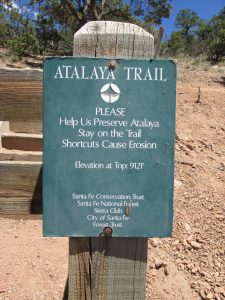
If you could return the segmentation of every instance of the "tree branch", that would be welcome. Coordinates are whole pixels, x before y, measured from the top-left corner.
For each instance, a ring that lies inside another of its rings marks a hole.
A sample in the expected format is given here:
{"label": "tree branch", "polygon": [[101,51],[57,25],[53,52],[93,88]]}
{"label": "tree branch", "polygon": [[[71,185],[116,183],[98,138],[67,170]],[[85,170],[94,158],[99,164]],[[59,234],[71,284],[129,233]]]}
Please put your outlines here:
{"label": "tree branch", "polygon": [[100,20],[101,18],[101,12],[99,15],[98,13],[96,5],[96,0],[90,0],[91,4],[90,2],[90,6],[93,12],[94,16],[96,20]]}
{"label": "tree branch", "polygon": [[[84,16],[86,17],[89,11],[90,12],[93,14],[95,20],[101,20],[102,16],[102,13],[98,13],[97,7],[96,4],[96,0],[86,0],[85,3],[83,11]],[[105,2],[104,0],[103,2]]]}
{"label": "tree branch", "polygon": [[76,9],[73,5],[71,1],[69,0],[65,0],[61,1],[64,2],[71,12],[75,17],[78,21],[82,21],[83,19],[78,13]]}
{"label": "tree branch", "polygon": [[90,0],[86,0],[85,3],[83,11],[84,16],[86,17],[88,12],[88,8],[90,4]]}
{"label": "tree branch", "polygon": [[102,0],[101,11],[101,13],[99,13],[99,19],[102,19],[102,16],[105,14],[104,11],[105,2],[107,1],[103,0]]}

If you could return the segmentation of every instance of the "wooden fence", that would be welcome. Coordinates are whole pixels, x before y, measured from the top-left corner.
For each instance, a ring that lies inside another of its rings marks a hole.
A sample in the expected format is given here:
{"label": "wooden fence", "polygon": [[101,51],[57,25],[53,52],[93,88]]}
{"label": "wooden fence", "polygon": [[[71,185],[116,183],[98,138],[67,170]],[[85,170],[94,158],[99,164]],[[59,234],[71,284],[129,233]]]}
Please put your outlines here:
{"label": "wooden fence", "polygon": [[0,121],[9,121],[9,131],[6,129],[0,129],[1,148],[0,149],[0,214],[19,214],[42,213],[42,161],[42,94],[42,71],[29,69],[24,70],[0,69]]}

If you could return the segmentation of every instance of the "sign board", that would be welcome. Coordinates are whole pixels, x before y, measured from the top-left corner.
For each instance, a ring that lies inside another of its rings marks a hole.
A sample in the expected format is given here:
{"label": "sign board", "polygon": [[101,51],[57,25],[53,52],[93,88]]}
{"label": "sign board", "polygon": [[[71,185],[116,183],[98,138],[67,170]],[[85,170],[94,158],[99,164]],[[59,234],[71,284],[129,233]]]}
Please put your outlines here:
{"label": "sign board", "polygon": [[115,67],[115,60],[110,65],[110,60],[106,59],[66,57],[68,58],[49,58],[45,60],[44,67],[44,155],[43,178],[43,192],[44,236],[71,236],[94,237],[102,235],[104,228],[111,227],[113,237],[158,237],[171,236],[173,216],[174,145],[175,125],[176,71],[176,66],[173,61],[165,60],[154,60],[118,59]]}

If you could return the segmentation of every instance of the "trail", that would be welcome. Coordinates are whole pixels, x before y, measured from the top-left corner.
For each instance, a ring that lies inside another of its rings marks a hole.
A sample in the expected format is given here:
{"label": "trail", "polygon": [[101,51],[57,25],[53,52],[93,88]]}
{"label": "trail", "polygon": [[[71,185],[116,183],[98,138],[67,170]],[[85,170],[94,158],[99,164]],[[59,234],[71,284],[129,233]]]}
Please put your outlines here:
{"label": "trail", "polygon": [[[225,103],[225,91],[224,74],[216,71],[205,71],[200,68],[191,67],[187,69],[185,65],[178,65],[177,104],[176,148],[174,216],[174,229],[173,238],[161,239],[156,238],[149,240],[149,252],[146,296],[146,300],[181,300],[212,299],[221,300],[225,299],[225,268],[224,264],[225,238],[224,234],[225,214]],[[0,300],[7,300],[62,299],[67,277],[68,242],[67,238],[42,238],[42,221],[38,217],[28,218],[17,218],[13,219],[0,217],[0,242],[1,246],[0,257]],[[196,103],[199,86],[201,90],[200,103]]]}

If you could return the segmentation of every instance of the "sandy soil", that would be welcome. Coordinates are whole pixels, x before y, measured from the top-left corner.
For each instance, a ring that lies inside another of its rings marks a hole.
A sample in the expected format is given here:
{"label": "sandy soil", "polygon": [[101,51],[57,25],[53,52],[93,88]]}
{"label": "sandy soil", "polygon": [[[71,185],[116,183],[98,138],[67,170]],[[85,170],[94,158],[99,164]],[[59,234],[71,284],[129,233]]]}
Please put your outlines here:
{"label": "sandy soil", "polygon": [[[224,223],[225,217],[225,79],[225,73],[217,70],[205,71],[192,65],[179,65],[178,72],[177,101],[177,122],[175,180],[174,227],[173,238],[165,239],[149,239],[149,252],[146,295],[146,300],[166,300],[225,299],[225,267],[224,263],[225,245]],[[38,217],[13,219],[0,217],[0,299],[8,300],[63,299],[64,289],[66,284],[68,268],[68,240],[64,238],[42,238],[42,221]],[[196,103],[199,91],[200,86],[200,103]]]}

